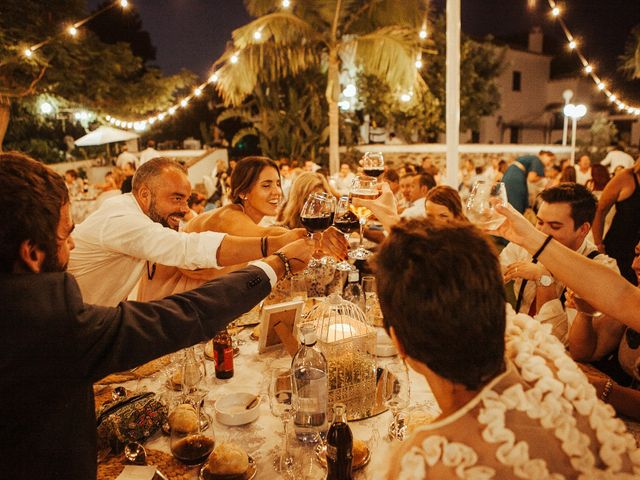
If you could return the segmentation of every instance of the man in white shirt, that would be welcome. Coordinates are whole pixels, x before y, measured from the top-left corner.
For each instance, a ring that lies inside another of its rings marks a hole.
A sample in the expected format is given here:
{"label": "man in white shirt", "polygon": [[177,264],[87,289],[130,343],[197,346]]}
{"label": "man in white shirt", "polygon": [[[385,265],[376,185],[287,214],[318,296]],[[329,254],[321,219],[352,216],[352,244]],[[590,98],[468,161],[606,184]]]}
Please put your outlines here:
{"label": "man in white shirt", "polygon": [[331,177],[334,183],[334,188],[342,195],[348,195],[355,176],[352,172],[349,165],[346,163],[341,163],[339,172]]}
{"label": "man in white shirt", "polygon": [[410,197],[411,204],[400,215],[401,218],[422,218],[426,216],[425,203],[425,198],[428,191],[436,186],[435,180],[431,174],[425,173],[414,175],[411,180]]}
{"label": "man in white shirt", "polygon": [[608,166],[610,173],[614,173],[616,169],[620,166],[624,168],[630,168],[635,164],[634,160],[632,156],[624,152],[623,148],[619,144],[614,150],[610,151],[600,163],[601,165]]}
{"label": "man in white shirt", "polygon": [[160,152],[155,149],[156,144],[154,140],[147,140],[147,148],[143,150],[140,154],[140,158],[138,167],[142,165],[150,160],[162,156]]}
{"label": "man in white shirt", "polygon": [[76,247],[71,253],[68,270],[75,275],[86,303],[108,306],[115,306],[128,297],[143,273],[153,277],[155,263],[189,269],[212,268],[237,264],[262,257],[293,241],[306,235],[305,229],[297,229],[277,237],[268,237],[266,243],[259,238],[232,236],[214,232],[192,233],[177,232],[181,220],[189,210],[187,201],[191,192],[191,186],[183,166],[169,159],[158,158],[144,164],[134,175],[132,192],[108,200],[74,230],[73,237]]}
{"label": "man in white shirt", "polygon": [[117,158],[116,162],[116,166],[121,169],[124,169],[127,164],[132,163],[135,167],[138,163],[138,158],[132,153],[128,151],[128,147],[125,143],[122,147],[121,152]]}
{"label": "man in white shirt", "polygon": [[[514,280],[514,290],[517,312],[527,313],[543,323],[551,323],[554,335],[564,342],[569,329],[563,305],[565,286],[559,282],[555,281],[543,264],[532,262],[532,256],[523,248],[510,242],[500,253],[500,261],[506,282]],[[565,183],[546,189],[540,195],[542,202],[537,214],[537,228],[569,248],[591,258],[595,261],[603,264],[616,271],[617,267],[615,260],[603,254],[599,254],[597,248],[585,238],[590,231],[595,212],[597,201],[591,192],[583,186],[575,183]]]}
{"label": "man in white shirt", "polygon": [[591,178],[591,158],[587,155],[582,155],[579,160],[578,163],[574,166],[576,171],[576,182],[582,185],[586,185],[587,181]]}

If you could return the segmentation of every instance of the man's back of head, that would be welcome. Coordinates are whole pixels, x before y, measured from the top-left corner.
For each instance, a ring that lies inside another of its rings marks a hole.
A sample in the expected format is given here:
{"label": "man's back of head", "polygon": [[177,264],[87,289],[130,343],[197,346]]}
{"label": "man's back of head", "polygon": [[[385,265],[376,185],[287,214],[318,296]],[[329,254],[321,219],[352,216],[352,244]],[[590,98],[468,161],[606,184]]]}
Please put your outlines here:
{"label": "man's back of head", "polygon": [[473,389],[477,389],[500,372],[503,367],[505,321],[505,296],[500,267],[494,247],[479,230],[467,223],[433,223],[427,220],[411,220],[394,226],[388,238],[382,245],[376,261],[378,272],[378,290],[386,329],[391,328],[408,356],[421,362],[440,376]]}
{"label": "man's back of head", "polygon": [[52,170],[39,162],[23,154],[16,152],[0,153],[0,212],[4,223],[0,231],[0,272],[12,273],[20,262],[20,248],[25,241],[45,252],[44,270],[51,270],[57,258],[57,233],[62,206],[69,203],[68,190],[62,177]]}

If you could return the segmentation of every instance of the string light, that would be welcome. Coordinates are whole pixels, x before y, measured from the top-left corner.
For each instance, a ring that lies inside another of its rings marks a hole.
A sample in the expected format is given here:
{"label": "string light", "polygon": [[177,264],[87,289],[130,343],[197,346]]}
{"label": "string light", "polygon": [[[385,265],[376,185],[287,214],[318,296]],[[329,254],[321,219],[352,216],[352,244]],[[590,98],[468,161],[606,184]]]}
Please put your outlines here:
{"label": "string light", "polygon": [[423,64],[420,52],[419,54],[418,52],[415,63],[415,67],[418,69],[421,69],[423,65]]}
{"label": "string light", "polygon": [[24,53],[25,57],[30,58],[31,58],[33,54],[33,50],[30,48],[26,48],[28,49],[25,49],[23,53]]}
{"label": "string light", "polygon": [[219,77],[217,73],[215,73],[211,75],[208,80],[208,83],[216,83],[218,81]]}
{"label": "string light", "polygon": [[76,37],[78,33],[78,31],[76,27],[72,25],[67,30],[68,34],[73,37]]}
{"label": "string light", "polygon": [[230,58],[230,62],[233,64],[237,64],[238,60],[238,56],[237,54],[233,54]]}
{"label": "string light", "polygon": [[428,34],[426,29],[424,27],[419,33],[419,38],[423,40],[427,38]]}
{"label": "string light", "polygon": [[262,38],[262,34],[261,30],[256,30],[253,35],[253,38],[256,40],[260,40]]}
{"label": "string light", "polygon": [[290,0],[282,0],[281,4],[284,9],[289,8],[291,4]]}
{"label": "string light", "polygon": [[120,0],[120,6],[123,8],[127,8],[128,6],[129,5],[127,0]]}
{"label": "string light", "polygon": [[180,106],[184,108],[185,107],[188,105],[188,100],[186,99],[184,99],[180,101]]}
{"label": "string light", "polygon": [[626,110],[629,114],[640,115],[640,109],[629,105],[619,100],[617,95],[609,89],[605,83],[594,73],[594,68],[581,51],[580,48],[573,35],[560,15],[560,9],[554,0],[547,0],[551,9],[551,13],[558,21],[567,39],[569,49],[575,52],[583,66],[584,73],[591,77],[597,88],[600,91],[607,97],[610,103],[614,104],[621,110]]}
{"label": "string light", "polygon": [[199,97],[202,93],[202,89],[199,87],[195,89],[193,93],[195,95],[193,96]]}

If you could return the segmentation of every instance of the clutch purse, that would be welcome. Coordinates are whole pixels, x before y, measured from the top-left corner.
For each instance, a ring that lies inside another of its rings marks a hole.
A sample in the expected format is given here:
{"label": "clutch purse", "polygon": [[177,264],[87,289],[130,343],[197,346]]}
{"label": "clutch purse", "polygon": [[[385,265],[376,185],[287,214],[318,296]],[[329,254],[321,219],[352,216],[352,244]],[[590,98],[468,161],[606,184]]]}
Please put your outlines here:
{"label": "clutch purse", "polygon": [[151,392],[146,392],[122,398],[104,405],[99,410],[97,416],[97,426],[98,450],[110,449],[114,454],[122,451],[126,443],[134,441],[143,443],[161,428],[167,417],[167,407],[157,400],[155,394]]}

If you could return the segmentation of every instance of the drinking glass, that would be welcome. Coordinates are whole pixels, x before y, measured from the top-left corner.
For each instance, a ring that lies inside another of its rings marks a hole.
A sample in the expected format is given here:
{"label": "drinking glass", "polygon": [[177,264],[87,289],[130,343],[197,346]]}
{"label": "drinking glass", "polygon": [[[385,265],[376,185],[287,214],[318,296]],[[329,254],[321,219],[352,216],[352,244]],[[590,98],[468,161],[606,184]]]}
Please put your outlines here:
{"label": "drinking glass", "polygon": [[362,287],[365,297],[365,308],[367,317],[373,326],[378,326],[382,325],[382,315],[377,295],[376,278],[372,275],[366,275],[362,277]]}
{"label": "drinking glass", "polygon": [[195,347],[190,347],[184,350],[184,356],[180,370],[181,374],[181,384],[183,395],[187,396],[197,391],[201,382],[206,376],[206,369],[203,357],[203,355],[196,353]]}
{"label": "drinking glass", "polygon": [[[376,179],[368,176],[357,176],[353,182],[350,191],[350,199],[357,198],[372,200],[377,198],[381,193],[376,187]],[[372,254],[363,247],[363,241],[364,227],[368,218],[372,213],[367,207],[354,207],[354,211],[358,217],[359,221],[359,231],[360,239],[358,248],[349,252],[349,258],[360,260],[365,260]]]}
{"label": "drinking glass", "polygon": [[407,430],[406,422],[399,415],[402,410],[408,407],[410,400],[410,387],[407,368],[403,361],[402,363],[388,363],[384,368],[382,375],[382,396],[385,404],[392,413],[393,420],[388,429],[389,439],[404,440]]}
{"label": "drinking glass", "polygon": [[372,177],[379,177],[384,171],[384,160],[382,152],[365,152],[365,153],[362,159],[362,164],[365,174]]}
{"label": "drinking glass", "polygon": [[290,368],[276,368],[271,373],[271,378],[269,388],[270,409],[273,415],[280,418],[283,423],[283,441],[280,455],[275,461],[274,465],[279,473],[291,472],[294,463],[294,459],[289,449],[289,426],[298,409],[298,397],[292,371]]}
{"label": "drinking glass", "polygon": [[307,297],[307,284],[305,272],[294,275],[290,278],[291,290],[290,297],[291,295],[291,300],[301,300],[306,303]]}
{"label": "drinking glass", "polygon": [[491,183],[483,181],[477,181],[474,184],[466,205],[466,214],[470,221],[482,229],[493,230],[499,227],[504,222],[505,217],[496,212],[495,205],[506,205],[508,201],[505,185],[501,182]]}
{"label": "drinking glass", "polygon": [[300,218],[302,225],[306,228],[310,235],[324,231],[332,225],[335,211],[335,200],[333,196],[325,193],[311,193],[307,199],[301,211]]}
{"label": "drinking glass", "polygon": [[[342,196],[339,200],[336,206],[334,221],[334,226],[339,230],[344,233],[347,242],[350,234],[359,230],[359,218],[354,212],[348,196]],[[351,264],[345,260],[336,264],[336,268],[341,271],[351,271]]]}
{"label": "drinking glass", "polygon": [[212,427],[210,421],[206,422],[201,421],[200,418],[204,402],[203,400],[189,402],[195,409],[195,415],[184,415],[180,422],[176,419],[171,424],[170,445],[171,452],[175,458],[188,465],[197,465],[205,462],[213,450],[215,445],[215,439]]}

